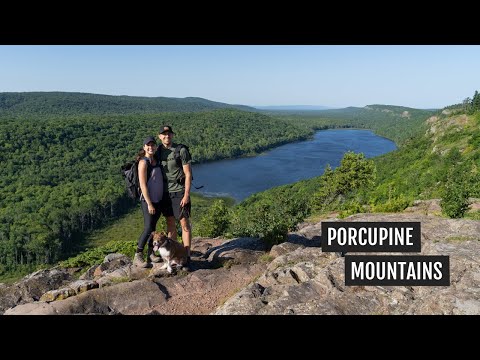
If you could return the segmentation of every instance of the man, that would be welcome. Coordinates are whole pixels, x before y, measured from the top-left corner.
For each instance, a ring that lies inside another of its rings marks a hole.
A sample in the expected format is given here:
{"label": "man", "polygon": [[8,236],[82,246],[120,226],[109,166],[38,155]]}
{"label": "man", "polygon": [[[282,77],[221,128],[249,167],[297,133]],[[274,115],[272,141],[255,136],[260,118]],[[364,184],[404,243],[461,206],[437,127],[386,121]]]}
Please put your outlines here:
{"label": "man", "polygon": [[[174,133],[171,126],[165,125],[160,128],[158,136],[162,144],[157,151],[157,155],[161,162],[168,187],[168,193],[171,200],[174,218],[180,221],[182,232],[182,240],[187,252],[187,269],[190,269],[190,252],[192,233],[191,235],[190,218],[191,205],[190,201],[191,175],[191,157],[188,151],[185,147],[181,147],[180,151],[181,167],[177,164],[175,157],[175,150],[178,144],[172,142]],[[177,232],[173,216],[167,219],[167,229],[172,239],[177,240]]]}

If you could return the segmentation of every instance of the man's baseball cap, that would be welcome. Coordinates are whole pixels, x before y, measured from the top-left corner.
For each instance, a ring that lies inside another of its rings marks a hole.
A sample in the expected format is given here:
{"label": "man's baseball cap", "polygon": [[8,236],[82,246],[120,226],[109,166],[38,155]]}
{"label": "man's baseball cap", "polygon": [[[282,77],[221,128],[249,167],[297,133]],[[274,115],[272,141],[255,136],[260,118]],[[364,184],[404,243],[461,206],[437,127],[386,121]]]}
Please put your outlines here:
{"label": "man's baseball cap", "polygon": [[160,129],[159,134],[162,134],[166,132],[170,132],[170,133],[174,134],[174,133],[171,126],[167,125],[163,125]]}
{"label": "man's baseball cap", "polygon": [[152,136],[148,136],[150,137],[145,138],[145,141],[144,139],[143,145],[147,145],[148,143],[153,142],[156,144],[156,141],[154,137]]}

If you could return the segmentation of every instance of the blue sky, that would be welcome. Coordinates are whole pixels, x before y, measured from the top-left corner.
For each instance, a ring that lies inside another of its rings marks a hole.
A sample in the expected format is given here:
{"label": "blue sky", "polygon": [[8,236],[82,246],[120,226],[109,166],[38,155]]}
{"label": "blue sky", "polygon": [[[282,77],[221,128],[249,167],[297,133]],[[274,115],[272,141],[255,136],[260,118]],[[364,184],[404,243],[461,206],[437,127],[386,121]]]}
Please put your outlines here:
{"label": "blue sky", "polygon": [[439,108],[460,102],[480,88],[480,45],[460,46],[437,46],[421,45],[409,46],[391,45],[347,46],[301,45],[283,46],[260,45],[174,46],[159,45],[151,46],[78,46],[10,46],[0,45],[0,92],[49,91],[70,91],[113,95],[182,97],[193,96],[222,102],[255,106],[266,105],[321,105],[334,107],[363,106],[370,104],[386,104],[407,106],[417,108]]}

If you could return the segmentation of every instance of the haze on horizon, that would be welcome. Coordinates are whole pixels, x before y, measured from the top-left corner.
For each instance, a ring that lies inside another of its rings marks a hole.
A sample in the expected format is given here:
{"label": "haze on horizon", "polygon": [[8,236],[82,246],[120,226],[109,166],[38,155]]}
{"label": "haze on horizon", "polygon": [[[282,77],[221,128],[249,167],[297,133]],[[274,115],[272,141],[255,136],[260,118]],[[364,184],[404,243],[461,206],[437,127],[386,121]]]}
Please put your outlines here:
{"label": "haze on horizon", "polygon": [[416,108],[439,108],[460,102],[480,88],[480,45],[414,45],[354,45],[350,46],[338,45],[281,45],[223,45],[209,46],[165,45],[139,46],[135,45],[75,46],[52,45],[18,46],[0,45],[0,92],[60,91],[118,95],[157,97],[199,97],[214,101],[253,106],[276,106],[299,105],[322,106],[336,108],[374,104],[400,105]]}

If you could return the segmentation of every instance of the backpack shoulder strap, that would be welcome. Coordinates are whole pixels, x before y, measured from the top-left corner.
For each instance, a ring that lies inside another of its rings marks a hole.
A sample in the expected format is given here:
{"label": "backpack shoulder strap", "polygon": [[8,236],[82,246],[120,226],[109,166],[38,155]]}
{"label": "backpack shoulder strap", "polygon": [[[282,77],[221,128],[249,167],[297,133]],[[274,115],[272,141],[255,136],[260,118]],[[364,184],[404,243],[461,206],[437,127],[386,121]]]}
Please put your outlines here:
{"label": "backpack shoulder strap", "polygon": [[186,148],[187,152],[188,150],[188,149],[185,145],[181,144],[177,144],[176,148],[175,146],[174,157],[178,167],[181,169],[183,169],[182,165],[182,161],[180,156],[180,152],[182,148]]}
{"label": "backpack shoulder strap", "polygon": [[152,167],[150,160],[146,157],[142,157],[144,158],[141,158],[141,160],[145,160],[147,165],[147,183],[150,178],[153,168],[153,165]]}

